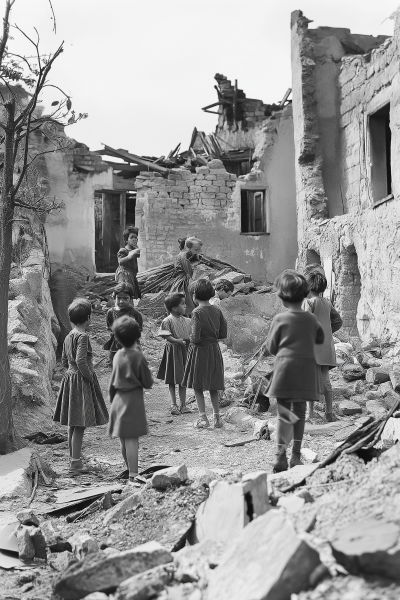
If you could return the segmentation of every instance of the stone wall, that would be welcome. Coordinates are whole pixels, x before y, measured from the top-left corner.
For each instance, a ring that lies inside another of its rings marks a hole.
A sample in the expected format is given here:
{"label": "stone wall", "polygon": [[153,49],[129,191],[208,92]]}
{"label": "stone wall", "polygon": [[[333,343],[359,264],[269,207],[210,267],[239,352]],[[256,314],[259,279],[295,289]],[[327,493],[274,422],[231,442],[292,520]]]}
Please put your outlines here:
{"label": "stone wall", "polygon": [[[259,144],[257,152],[257,164],[261,169],[237,180],[235,175],[227,173],[220,160],[211,160],[207,167],[197,167],[196,174],[184,169],[172,169],[167,179],[154,173],[143,172],[136,180],[137,195],[136,206],[136,223],[139,228],[139,246],[142,250],[139,266],[141,270],[175,259],[178,252],[177,238],[195,234],[203,240],[205,254],[228,262],[240,268],[260,281],[272,281],[284,268],[293,267],[297,253],[292,120],[289,111],[275,118],[259,134]],[[269,213],[270,232],[257,235],[241,234],[241,189],[253,190],[265,189]]]}
{"label": "stone wall", "polygon": [[[322,264],[331,260],[336,280],[336,304],[344,319],[344,328],[350,333],[359,332],[364,339],[372,335],[394,344],[400,340],[400,303],[398,291],[400,287],[400,233],[400,172],[397,166],[400,152],[400,124],[399,25],[397,20],[393,39],[352,35],[348,30],[324,28],[308,30],[308,20],[298,11],[292,15],[293,107],[295,122],[296,170],[299,248],[299,263],[307,263],[307,255],[311,249],[320,256]],[[373,203],[371,183],[369,115],[390,102],[392,185],[393,198],[379,204]]]}

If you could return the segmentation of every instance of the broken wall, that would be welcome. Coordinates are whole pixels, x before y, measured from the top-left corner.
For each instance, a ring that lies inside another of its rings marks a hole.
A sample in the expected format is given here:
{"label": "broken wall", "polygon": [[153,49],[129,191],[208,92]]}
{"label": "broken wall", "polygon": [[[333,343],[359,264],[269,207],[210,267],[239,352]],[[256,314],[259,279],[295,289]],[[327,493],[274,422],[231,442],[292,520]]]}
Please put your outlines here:
{"label": "broken wall", "polygon": [[[139,245],[142,250],[139,264],[140,270],[149,268],[174,259],[178,252],[177,238],[195,234],[203,240],[205,254],[231,263],[261,281],[272,281],[284,268],[293,267],[297,253],[294,172],[293,135],[291,114],[288,110],[284,115],[274,117],[264,131],[258,133],[259,146],[257,152],[258,164],[261,170],[239,178],[226,172],[221,160],[212,160],[207,167],[197,167],[196,174],[184,169],[172,169],[167,179],[155,173],[142,172],[136,180],[137,193],[135,222],[139,229]],[[264,190],[268,215],[269,233],[251,234],[241,232],[241,190]]]}
{"label": "broken wall", "polygon": [[[299,264],[305,264],[310,250],[324,262],[331,259],[336,281],[336,305],[344,320],[344,329],[354,334],[358,331],[364,338],[374,335],[394,344],[400,337],[400,305],[398,292],[400,281],[399,231],[400,213],[399,193],[400,187],[398,164],[400,145],[399,125],[400,117],[398,106],[400,89],[399,68],[399,27],[397,22],[393,38],[353,35],[346,29],[322,28],[308,30],[308,21],[299,10],[292,14],[292,52],[294,135],[295,139],[299,254]],[[376,203],[372,196],[369,116],[390,102],[392,185],[393,196]]]}

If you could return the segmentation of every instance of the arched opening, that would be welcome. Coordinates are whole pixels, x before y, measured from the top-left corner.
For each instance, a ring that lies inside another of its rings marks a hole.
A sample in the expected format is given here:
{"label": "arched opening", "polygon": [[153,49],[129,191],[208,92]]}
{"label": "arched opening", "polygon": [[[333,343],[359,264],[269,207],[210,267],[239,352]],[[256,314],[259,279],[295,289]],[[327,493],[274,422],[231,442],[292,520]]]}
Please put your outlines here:
{"label": "arched opening", "polygon": [[336,300],[335,304],[343,320],[343,325],[342,329],[350,336],[358,336],[359,334],[357,323],[357,310],[361,295],[361,278],[358,266],[358,256],[353,244],[343,250],[339,258],[336,279]]}

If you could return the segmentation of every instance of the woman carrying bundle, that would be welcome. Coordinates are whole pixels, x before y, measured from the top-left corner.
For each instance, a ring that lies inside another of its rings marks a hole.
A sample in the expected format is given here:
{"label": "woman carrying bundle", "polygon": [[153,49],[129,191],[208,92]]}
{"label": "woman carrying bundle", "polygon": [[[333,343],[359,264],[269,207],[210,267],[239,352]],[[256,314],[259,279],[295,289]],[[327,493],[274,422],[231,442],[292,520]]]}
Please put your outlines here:
{"label": "woman carrying bundle", "polygon": [[195,306],[189,291],[189,287],[193,274],[193,268],[191,262],[197,258],[197,256],[201,251],[203,243],[197,238],[192,236],[185,239],[179,239],[178,242],[181,250],[175,262],[174,282],[170,290],[170,293],[181,292],[185,294],[186,300],[186,315],[191,315],[192,312]]}

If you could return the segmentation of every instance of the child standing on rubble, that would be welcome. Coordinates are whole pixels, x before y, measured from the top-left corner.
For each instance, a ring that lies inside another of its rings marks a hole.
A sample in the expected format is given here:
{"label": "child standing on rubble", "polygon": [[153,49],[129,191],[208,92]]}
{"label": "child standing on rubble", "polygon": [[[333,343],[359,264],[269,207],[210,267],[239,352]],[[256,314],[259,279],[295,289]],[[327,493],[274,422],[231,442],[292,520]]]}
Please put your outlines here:
{"label": "child standing on rubble", "polygon": [[182,385],[193,389],[196,399],[199,412],[199,418],[195,424],[196,428],[205,428],[209,426],[209,422],[205,412],[204,390],[209,390],[213,411],[214,427],[219,428],[223,426],[219,412],[219,391],[224,390],[224,364],[218,341],[227,337],[227,323],[220,309],[211,305],[209,301],[215,294],[214,288],[208,279],[200,279],[193,283],[190,290],[194,300],[198,305],[192,312],[190,342],[187,360]]}
{"label": "child standing on rubble", "polygon": [[[191,329],[191,320],[185,316],[186,308],[186,295],[182,292],[175,292],[165,298],[165,306],[169,314],[162,322],[160,335],[166,340],[164,352],[157,375],[157,379],[163,379],[165,383],[169,386],[169,391],[171,402],[171,414],[175,416],[178,415],[192,412],[186,405],[186,387],[182,386],[182,382],[184,373],[187,356],[187,350]],[[178,389],[180,404],[179,408],[177,405],[176,393],[176,385],[178,385]]]}
{"label": "child standing on rubble", "polygon": [[215,291],[215,296],[210,299],[210,304],[216,306],[220,309],[221,300],[229,298],[232,294],[234,290],[234,286],[232,282],[227,279],[219,279],[213,282],[213,286]]}
{"label": "child standing on rubble", "polygon": [[327,298],[321,297],[327,286],[326,276],[319,271],[314,271],[305,273],[306,279],[310,289],[309,296],[303,303],[303,309],[314,314],[322,327],[325,338],[323,343],[315,347],[315,355],[317,364],[320,366],[324,388],[325,406],[325,414],[327,422],[332,422],[336,419],[333,413],[333,394],[329,374],[330,369],[336,367],[336,356],[332,334],[339,330],[342,325],[342,319],[340,315]]}
{"label": "child standing on rubble", "polygon": [[138,343],[141,333],[138,323],[126,315],[114,321],[113,330],[116,339],[121,346],[114,357],[113,368],[109,386],[109,398],[111,405],[109,426],[108,430],[111,437],[120,437],[122,455],[129,471],[129,481],[133,483],[138,473],[138,463],[139,437],[148,434],[148,428],[145,410],[143,388],[148,389],[152,387],[153,381],[146,359],[138,347]]}
{"label": "child standing on rubble", "polygon": [[115,338],[115,336],[112,329],[114,321],[123,316],[128,316],[136,320],[142,332],[143,318],[141,313],[133,306],[132,301],[134,294],[133,288],[129,283],[121,282],[114,289],[112,295],[116,304],[107,311],[106,320],[107,329],[112,333],[110,339],[104,344],[103,349],[110,351],[110,359],[111,365],[117,351],[122,347]]}
{"label": "child standing on rubble", "polygon": [[272,322],[267,341],[268,350],[276,356],[273,374],[268,396],[277,399],[278,415],[276,438],[277,442],[276,460],[274,466],[274,473],[288,470],[286,451],[287,447],[293,436],[293,443],[290,468],[302,464],[300,454],[305,424],[306,402],[319,400],[322,389],[321,375],[315,360],[314,348],[315,344],[322,344],[324,340],[324,333],[315,316],[302,310],[302,303],[309,293],[308,285],[304,277],[295,271],[286,270],[275,280],[275,288],[284,305],[288,310],[275,316]]}
{"label": "child standing on rubble", "polygon": [[76,298],[68,308],[69,321],[75,326],[64,340],[62,359],[63,366],[68,369],[63,378],[59,392],[53,420],[69,427],[68,437],[70,456],[70,475],[77,475],[88,472],[83,466],[81,456],[81,451],[84,432],[86,427],[99,426],[108,422],[108,412],[102,394],[99,383],[92,364],[92,349],[87,331],[90,325],[91,315],[91,305],[89,301],[83,298]]}

